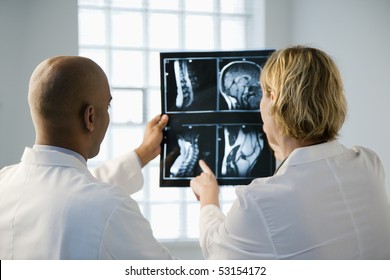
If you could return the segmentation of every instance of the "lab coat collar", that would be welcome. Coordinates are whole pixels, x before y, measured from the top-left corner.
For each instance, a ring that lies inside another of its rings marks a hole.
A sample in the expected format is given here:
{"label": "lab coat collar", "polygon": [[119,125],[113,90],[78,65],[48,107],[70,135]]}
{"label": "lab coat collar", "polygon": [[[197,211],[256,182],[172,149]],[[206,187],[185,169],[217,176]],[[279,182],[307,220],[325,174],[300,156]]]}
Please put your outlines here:
{"label": "lab coat collar", "polygon": [[84,163],[86,164],[86,161],[84,157],[80,154],[72,150],[56,146],[46,145],[40,145],[36,144],[33,146],[33,150],[43,150],[56,151],[60,152],[74,156]]}
{"label": "lab coat collar", "polygon": [[281,172],[284,169],[288,166],[292,166],[297,165],[308,163],[335,156],[342,153],[346,148],[340,143],[336,140],[331,141],[323,143],[295,149],[288,157],[279,168],[277,173]]}
{"label": "lab coat collar", "polygon": [[21,160],[22,162],[30,164],[43,165],[59,166],[66,167],[70,167],[82,169],[87,169],[86,163],[81,161],[75,156],[58,151],[50,150],[35,150],[29,147],[26,147]]}

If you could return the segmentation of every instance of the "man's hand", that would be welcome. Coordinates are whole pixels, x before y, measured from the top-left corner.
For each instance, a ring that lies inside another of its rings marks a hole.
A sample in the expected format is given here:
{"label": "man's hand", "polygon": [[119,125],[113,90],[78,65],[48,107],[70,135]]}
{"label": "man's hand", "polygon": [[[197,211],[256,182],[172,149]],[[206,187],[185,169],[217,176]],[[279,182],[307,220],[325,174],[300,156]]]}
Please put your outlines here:
{"label": "man's hand", "polygon": [[219,207],[219,187],[217,181],[213,172],[212,171],[203,160],[199,160],[199,164],[203,172],[201,174],[190,181],[190,185],[195,195],[200,202],[201,206],[202,207],[209,204],[213,204]]}
{"label": "man's hand", "polygon": [[135,151],[141,162],[143,168],[146,164],[150,161],[159,155],[161,151],[161,142],[163,138],[163,130],[166,126],[168,122],[168,115],[158,115],[148,122],[145,129],[143,141],[139,147],[135,149]]}

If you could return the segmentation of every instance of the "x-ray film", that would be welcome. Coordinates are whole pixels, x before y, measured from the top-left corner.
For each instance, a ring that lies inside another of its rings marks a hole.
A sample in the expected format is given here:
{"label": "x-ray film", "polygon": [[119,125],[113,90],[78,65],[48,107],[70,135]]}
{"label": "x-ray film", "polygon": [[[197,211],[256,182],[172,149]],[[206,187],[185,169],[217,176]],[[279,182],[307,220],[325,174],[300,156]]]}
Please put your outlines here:
{"label": "x-ray film", "polygon": [[203,159],[213,171],[220,185],[240,185],[250,183],[253,179],[272,175],[275,169],[275,159],[269,147],[263,130],[259,106],[262,95],[259,79],[262,67],[273,50],[261,50],[260,51],[204,52],[160,53],[162,114],[169,114],[169,122],[164,132],[164,138],[161,151],[160,176],[160,187],[188,187],[190,180],[200,174],[199,160]]}

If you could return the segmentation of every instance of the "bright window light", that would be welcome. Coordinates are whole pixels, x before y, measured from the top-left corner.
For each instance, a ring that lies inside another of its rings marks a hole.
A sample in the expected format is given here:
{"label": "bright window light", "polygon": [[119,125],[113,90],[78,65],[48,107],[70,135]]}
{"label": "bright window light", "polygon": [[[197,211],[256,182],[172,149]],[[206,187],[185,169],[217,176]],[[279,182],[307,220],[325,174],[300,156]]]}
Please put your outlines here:
{"label": "bright window light", "polygon": [[[207,51],[222,50],[222,51],[253,48],[248,42],[252,42],[254,37],[253,32],[257,28],[259,34],[263,34],[259,21],[253,21],[255,10],[262,7],[259,3],[264,0],[84,0],[79,0],[79,54],[92,59],[102,67],[110,82],[113,99],[111,104],[110,113],[111,122],[101,147],[99,155],[87,163],[91,167],[135,148],[141,143],[146,123],[154,116],[161,113],[160,69],[159,52],[170,51],[202,50]],[[143,168],[145,182],[143,189],[132,196],[138,203],[143,214],[150,221],[155,237],[162,241],[189,241],[198,239],[198,227],[199,205],[190,188],[159,188],[159,157]],[[235,198],[234,188],[221,188],[221,208],[227,212]],[[257,14],[263,14],[259,10]]]}

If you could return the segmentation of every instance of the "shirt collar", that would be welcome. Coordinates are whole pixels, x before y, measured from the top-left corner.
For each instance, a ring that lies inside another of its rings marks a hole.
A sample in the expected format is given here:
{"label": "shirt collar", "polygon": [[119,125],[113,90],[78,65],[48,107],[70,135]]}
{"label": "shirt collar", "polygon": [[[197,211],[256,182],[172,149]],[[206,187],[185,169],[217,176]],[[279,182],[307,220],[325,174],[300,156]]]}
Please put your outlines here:
{"label": "shirt collar", "polygon": [[83,156],[76,152],[65,148],[55,146],[47,145],[39,145],[35,144],[34,146],[33,144],[33,150],[40,151],[54,151],[63,153],[74,156],[75,157],[80,160],[83,164],[87,165],[87,162]]}
{"label": "shirt collar", "polygon": [[280,165],[276,173],[282,170],[288,166],[298,165],[316,161],[335,156],[342,153],[346,148],[340,143],[336,140],[331,141],[315,145],[308,146],[295,149]]}

